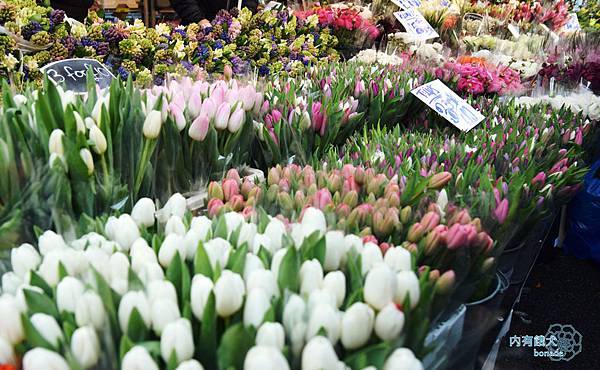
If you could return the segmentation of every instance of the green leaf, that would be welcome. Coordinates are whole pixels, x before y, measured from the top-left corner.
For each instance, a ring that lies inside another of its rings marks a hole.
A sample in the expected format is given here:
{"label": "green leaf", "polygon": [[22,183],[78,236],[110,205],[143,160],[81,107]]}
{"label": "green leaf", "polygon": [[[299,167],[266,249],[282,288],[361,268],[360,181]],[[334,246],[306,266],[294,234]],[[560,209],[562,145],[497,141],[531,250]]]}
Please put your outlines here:
{"label": "green leaf", "polygon": [[58,350],[41,335],[33,325],[30,320],[28,316],[22,313],[21,316],[21,321],[23,329],[24,334],[27,339],[28,344],[34,347],[40,347],[48,349],[54,351]]}
{"label": "green leaf", "polygon": [[242,370],[245,357],[247,352],[254,344],[254,339],[255,335],[254,330],[244,327],[243,323],[240,322],[228,328],[224,333],[220,344],[217,353],[219,368],[222,369],[227,369],[231,367]]}
{"label": "green leaf", "polygon": [[358,352],[354,352],[349,356],[344,359],[344,363],[353,369],[362,369],[368,366],[373,366],[378,369],[382,369],[386,359],[392,350],[391,344],[387,342],[383,342],[368,347]]}
{"label": "green leaf", "polygon": [[135,342],[143,340],[145,338],[149,328],[145,324],[142,317],[137,308],[134,307],[130,315],[127,327],[127,335]]}
{"label": "green leaf", "polygon": [[127,335],[123,335],[120,342],[119,349],[119,355],[120,361],[121,363],[126,353],[130,350],[135,346],[135,344]]}
{"label": "green leaf", "polygon": [[210,260],[203,246],[203,242],[200,240],[197,250],[194,261],[194,268],[195,274],[201,274],[206,276],[213,279],[213,270],[211,265]]}
{"label": "green leaf", "polygon": [[278,283],[280,288],[283,293],[287,289],[293,292],[298,292],[299,288],[299,281],[300,259],[296,248],[292,246],[293,247],[289,247],[283,258],[279,270]]}
{"label": "green leaf", "polygon": [[268,269],[270,268],[270,264],[271,258],[270,253],[262,246],[261,246],[258,253],[258,256],[261,260],[265,268]]}
{"label": "green leaf", "polygon": [[135,272],[130,268],[129,267],[128,276],[128,289],[132,291],[142,291],[145,289],[143,283],[139,278]]}
{"label": "green leaf", "polygon": [[65,266],[64,266],[62,262],[59,262],[58,266],[58,270],[59,280],[60,282],[64,277],[68,276],[68,273]]}
{"label": "green leaf", "polygon": [[219,237],[228,240],[228,232],[225,217],[220,216],[217,220],[215,226],[214,224],[213,232],[214,238],[218,238]]}
{"label": "green leaf", "polygon": [[170,355],[167,364],[167,370],[174,370],[177,368],[178,364],[176,351],[174,350],[173,350]]}
{"label": "green leaf", "polygon": [[33,270],[31,270],[30,275],[30,284],[31,286],[35,286],[41,288],[48,297],[53,297],[53,292],[51,287],[46,283],[44,279],[40,276]]}
{"label": "green leaf", "polygon": [[29,312],[34,313],[44,313],[52,316],[59,321],[60,317],[57,307],[52,299],[45,295],[30,289],[24,289],[23,291]]}
{"label": "green leaf", "polygon": [[227,268],[228,269],[238,274],[242,275],[244,270],[246,257],[248,250],[248,246],[247,242],[244,242],[241,247],[236,250],[231,256],[228,261]]}
{"label": "green leaf", "polygon": [[182,283],[182,271],[181,269],[182,265],[180,256],[178,250],[168,267],[166,271],[166,279],[171,282],[174,286],[178,297],[182,297],[182,291],[181,293],[182,286],[181,281]]}
{"label": "green leaf", "polygon": [[197,356],[205,367],[209,369],[213,369],[216,368],[216,361],[214,354],[216,353],[217,339],[217,325],[216,302],[214,292],[211,292],[208,297],[204,310],[202,320],[199,340],[197,342]]}

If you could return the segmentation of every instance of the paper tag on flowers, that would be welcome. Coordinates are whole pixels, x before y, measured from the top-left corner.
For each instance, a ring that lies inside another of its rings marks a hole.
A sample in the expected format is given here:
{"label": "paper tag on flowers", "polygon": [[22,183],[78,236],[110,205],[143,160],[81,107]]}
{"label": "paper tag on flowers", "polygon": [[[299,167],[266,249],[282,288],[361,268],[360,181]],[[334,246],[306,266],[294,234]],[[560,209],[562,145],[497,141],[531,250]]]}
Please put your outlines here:
{"label": "paper tag on flowers", "polygon": [[279,8],[283,6],[282,3],[274,1],[270,1],[265,7],[265,10],[269,10]]}
{"label": "paper tag on flowers", "polygon": [[571,13],[569,16],[567,23],[563,26],[562,31],[567,32],[572,32],[577,31],[582,29],[578,20],[578,17],[576,13]]}
{"label": "paper tag on flowers", "polygon": [[391,2],[403,9],[405,10],[418,7],[422,4],[419,0],[391,0]]}
{"label": "paper tag on flowers", "polygon": [[484,120],[484,116],[451,90],[440,80],[435,80],[426,84],[413,89],[411,93],[437,112],[452,124],[462,131],[468,131]]}
{"label": "paper tag on flowers", "polygon": [[507,27],[509,31],[510,31],[514,38],[518,39],[520,36],[520,31],[518,26],[513,24],[509,24]]}
{"label": "paper tag on flowers", "polygon": [[439,37],[439,35],[416,8],[412,8],[405,11],[395,12],[394,15],[405,28],[407,33],[411,34],[415,36],[421,40],[425,40]]}

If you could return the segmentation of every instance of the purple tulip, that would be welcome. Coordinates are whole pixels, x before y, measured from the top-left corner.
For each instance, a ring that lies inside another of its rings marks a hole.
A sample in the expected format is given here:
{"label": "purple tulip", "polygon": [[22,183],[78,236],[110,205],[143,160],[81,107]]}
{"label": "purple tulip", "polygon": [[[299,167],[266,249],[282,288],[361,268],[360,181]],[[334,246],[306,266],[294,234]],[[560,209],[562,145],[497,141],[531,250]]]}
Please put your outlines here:
{"label": "purple tulip", "polygon": [[501,226],[505,221],[508,215],[509,205],[508,201],[507,199],[503,199],[498,205],[494,211],[493,212],[494,216]]}

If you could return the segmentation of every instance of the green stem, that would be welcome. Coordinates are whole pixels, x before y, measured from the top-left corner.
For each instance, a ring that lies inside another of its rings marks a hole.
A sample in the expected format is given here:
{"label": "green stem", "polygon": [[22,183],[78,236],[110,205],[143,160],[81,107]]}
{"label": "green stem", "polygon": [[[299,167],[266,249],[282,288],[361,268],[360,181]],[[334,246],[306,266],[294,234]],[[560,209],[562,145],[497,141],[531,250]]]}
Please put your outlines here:
{"label": "green stem", "polygon": [[139,167],[136,176],[134,186],[134,195],[136,199],[142,182],[146,167],[147,158],[150,145],[150,140],[145,140],[142,154]]}
{"label": "green stem", "polygon": [[105,156],[103,153],[101,156],[101,163],[104,179],[104,189],[106,195],[110,186],[109,172],[108,169]]}

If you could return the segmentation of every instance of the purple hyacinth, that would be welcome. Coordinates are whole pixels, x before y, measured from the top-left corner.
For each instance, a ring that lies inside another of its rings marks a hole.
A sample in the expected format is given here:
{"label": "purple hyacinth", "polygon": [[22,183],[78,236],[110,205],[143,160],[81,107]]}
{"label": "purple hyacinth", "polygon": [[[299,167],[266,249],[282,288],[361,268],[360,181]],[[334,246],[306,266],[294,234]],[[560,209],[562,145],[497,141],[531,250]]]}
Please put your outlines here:
{"label": "purple hyacinth", "polygon": [[65,18],[65,13],[63,10],[55,9],[53,10],[52,10],[49,17],[51,24],[56,25],[63,23]]}
{"label": "purple hyacinth", "polygon": [[247,70],[248,65],[246,61],[245,63],[240,57],[236,56],[231,59],[232,65],[232,69],[235,74],[240,75],[245,74]]}
{"label": "purple hyacinth", "polygon": [[38,22],[33,21],[26,25],[22,28],[21,33],[22,37],[27,40],[30,40],[33,35],[41,31],[42,31],[42,27],[40,23]]}
{"label": "purple hyacinth", "polygon": [[270,68],[265,65],[264,65],[259,68],[258,72],[260,76],[268,76],[270,73]]}

